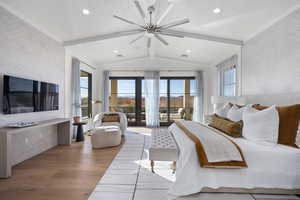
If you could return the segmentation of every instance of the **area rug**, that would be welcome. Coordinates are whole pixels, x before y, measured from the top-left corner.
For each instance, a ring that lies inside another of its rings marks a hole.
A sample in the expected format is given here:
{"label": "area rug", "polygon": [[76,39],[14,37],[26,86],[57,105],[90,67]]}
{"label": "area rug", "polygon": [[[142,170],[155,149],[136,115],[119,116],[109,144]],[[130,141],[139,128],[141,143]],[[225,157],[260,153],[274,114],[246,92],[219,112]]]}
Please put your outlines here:
{"label": "area rug", "polygon": [[88,200],[220,200],[273,200],[300,199],[298,197],[290,195],[263,195],[243,194],[221,193],[201,193],[187,197],[176,197],[168,194],[169,187],[175,180],[175,176],[170,168],[171,162],[155,162],[155,174],[151,172],[150,166],[150,162],[148,159],[148,150],[151,140],[150,134],[152,130],[144,128],[135,128],[128,131],[125,133],[125,142],[122,148],[113,161],[105,173],[90,196]]}

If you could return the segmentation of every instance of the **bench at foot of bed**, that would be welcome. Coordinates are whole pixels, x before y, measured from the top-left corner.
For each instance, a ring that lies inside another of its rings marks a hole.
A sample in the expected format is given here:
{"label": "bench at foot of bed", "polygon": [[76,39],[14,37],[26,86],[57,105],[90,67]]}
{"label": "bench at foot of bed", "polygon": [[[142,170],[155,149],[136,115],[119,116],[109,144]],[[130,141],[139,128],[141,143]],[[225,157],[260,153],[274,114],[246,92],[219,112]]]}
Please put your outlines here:
{"label": "bench at foot of bed", "polygon": [[151,145],[149,151],[149,158],[151,166],[151,170],[154,174],[154,169],[155,161],[173,161],[171,168],[173,172],[174,173],[176,169],[176,162],[178,158],[178,148],[176,143],[171,133],[165,128],[157,128],[152,130],[151,137]]}

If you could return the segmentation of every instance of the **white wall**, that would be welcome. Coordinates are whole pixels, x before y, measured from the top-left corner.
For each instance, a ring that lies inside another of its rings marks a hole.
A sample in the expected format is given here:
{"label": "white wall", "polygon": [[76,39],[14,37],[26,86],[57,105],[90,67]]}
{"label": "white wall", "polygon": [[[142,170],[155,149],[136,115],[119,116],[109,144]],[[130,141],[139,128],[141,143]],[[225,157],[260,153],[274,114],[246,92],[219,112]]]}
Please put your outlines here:
{"label": "white wall", "polygon": [[300,9],[298,9],[269,28],[248,41],[246,43],[242,51],[243,56],[242,76],[242,95],[248,95],[273,94],[284,93],[295,93],[300,92]]}
{"label": "white wall", "polygon": [[[32,113],[6,115],[0,114],[0,126],[13,122],[22,121],[35,121],[48,119],[52,118],[63,117],[64,113],[65,72],[64,64],[65,52],[63,47],[56,41],[45,35],[1,7],[0,8],[0,91],[3,92],[3,74],[43,81],[59,84],[59,110],[55,111]],[[2,95],[0,95],[0,112],[2,112]]]}

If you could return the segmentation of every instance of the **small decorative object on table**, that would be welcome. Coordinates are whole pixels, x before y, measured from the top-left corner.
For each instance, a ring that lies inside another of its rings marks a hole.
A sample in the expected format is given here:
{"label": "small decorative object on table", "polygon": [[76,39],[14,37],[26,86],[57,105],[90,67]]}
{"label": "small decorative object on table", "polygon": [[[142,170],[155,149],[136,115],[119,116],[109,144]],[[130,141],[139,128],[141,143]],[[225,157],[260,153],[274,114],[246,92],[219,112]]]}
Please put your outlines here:
{"label": "small decorative object on table", "polygon": [[81,117],[79,116],[74,116],[73,119],[74,123],[79,123],[81,119]]}
{"label": "small decorative object on table", "polygon": [[7,127],[16,128],[20,128],[32,126],[39,124],[36,122],[20,122],[16,123],[8,124]]}
{"label": "small decorative object on table", "polygon": [[86,122],[74,122],[73,125],[78,127],[77,128],[76,142],[84,141],[83,130],[83,125],[85,125],[88,123]]}

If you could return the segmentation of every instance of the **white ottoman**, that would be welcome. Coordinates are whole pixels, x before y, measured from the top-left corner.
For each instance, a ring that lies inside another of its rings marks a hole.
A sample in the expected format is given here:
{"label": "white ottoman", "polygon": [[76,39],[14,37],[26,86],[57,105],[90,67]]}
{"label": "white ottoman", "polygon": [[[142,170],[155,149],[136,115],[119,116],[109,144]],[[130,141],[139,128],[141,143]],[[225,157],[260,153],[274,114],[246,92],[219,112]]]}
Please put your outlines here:
{"label": "white ottoman", "polygon": [[119,127],[117,126],[104,126],[102,127],[98,127],[94,130],[92,136],[91,134],[91,139],[92,147],[95,148],[102,148],[116,146],[120,145],[121,141],[121,131]]}

